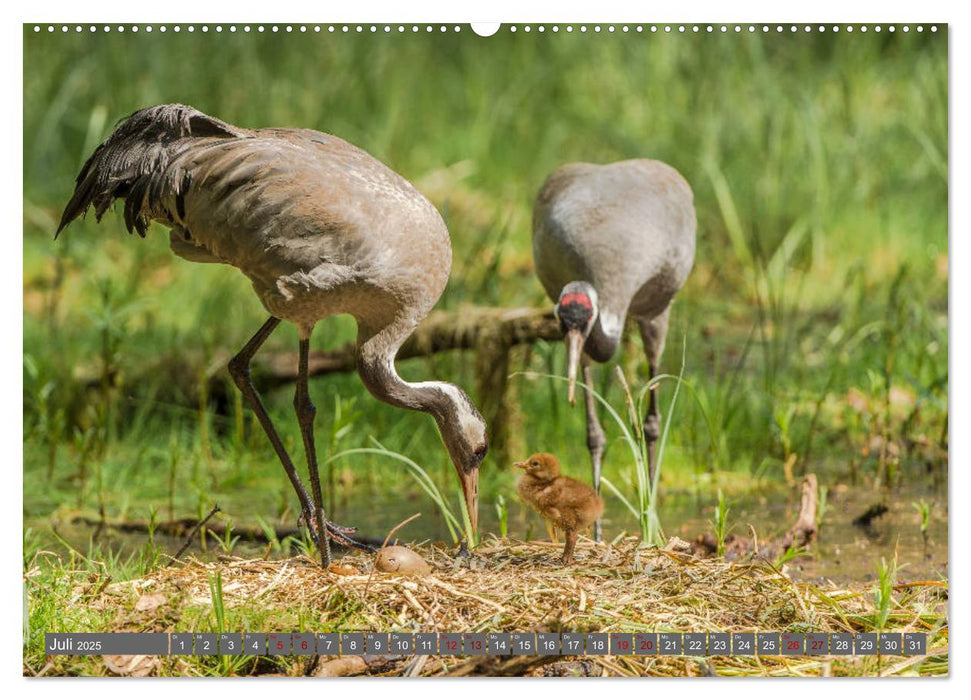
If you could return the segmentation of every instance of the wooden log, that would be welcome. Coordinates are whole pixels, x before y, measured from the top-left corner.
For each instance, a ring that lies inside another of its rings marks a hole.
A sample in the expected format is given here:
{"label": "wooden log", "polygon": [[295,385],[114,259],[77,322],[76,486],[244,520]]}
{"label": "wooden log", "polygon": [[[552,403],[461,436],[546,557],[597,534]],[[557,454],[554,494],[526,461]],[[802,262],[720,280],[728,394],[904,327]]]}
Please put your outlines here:
{"label": "wooden log", "polygon": [[[434,312],[424,319],[398,352],[397,361],[430,356],[441,352],[476,349],[483,345],[497,345],[508,349],[517,345],[534,343],[539,340],[553,341],[562,339],[562,334],[552,311],[523,308],[513,309],[473,307],[468,309]],[[258,386],[264,389],[295,382],[297,377],[297,352],[292,352],[258,354],[254,359]],[[356,371],[356,351],[354,342],[335,350],[311,352],[308,365],[309,376]]]}

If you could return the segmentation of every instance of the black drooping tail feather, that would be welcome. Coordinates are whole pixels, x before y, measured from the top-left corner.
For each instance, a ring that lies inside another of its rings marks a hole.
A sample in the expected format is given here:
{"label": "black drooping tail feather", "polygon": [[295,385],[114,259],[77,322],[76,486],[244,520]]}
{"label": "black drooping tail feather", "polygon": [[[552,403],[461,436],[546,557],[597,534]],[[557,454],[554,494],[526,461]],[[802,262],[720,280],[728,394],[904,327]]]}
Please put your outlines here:
{"label": "black drooping tail feather", "polygon": [[146,196],[150,211],[159,200],[166,184],[173,187],[178,196],[189,187],[187,174],[170,183],[166,182],[165,170],[173,154],[169,148],[174,142],[190,137],[215,137],[228,138],[246,136],[245,131],[207,115],[189,106],[178,104],[166,104],[143,109],[135,112],[118,124],[113,132],[94,152],[84,165],[77,178],[74,194],[64,210],[55,238],[70,223],[93,205],[98,222],[115,199],[122,198],[126,200],[124,214],[127,229],[131,234],[135,229],[143,238],[151,218],[145,214]]}

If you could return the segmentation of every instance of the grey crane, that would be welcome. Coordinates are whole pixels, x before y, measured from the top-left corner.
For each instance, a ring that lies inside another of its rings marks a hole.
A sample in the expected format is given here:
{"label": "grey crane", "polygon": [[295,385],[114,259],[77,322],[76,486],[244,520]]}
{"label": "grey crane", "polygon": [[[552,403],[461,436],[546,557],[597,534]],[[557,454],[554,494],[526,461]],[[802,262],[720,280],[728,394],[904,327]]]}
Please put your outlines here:
{"label": "grey crane", "polygon": [[[682,176],[670,166],[655,160],[635,159],[604,165],[573,163],[560,167],[547,178],[538,195],[533,214],[533,251],[537,274],[549,297],[556,302],[555,311],[568,348],[568,399],[574,404],[577,370],[582,358],[584,384],[592,386],[591,361],[606,362],[614,356],[628,316],[638,323],[652,378],[656,373],[666,336],[670,305],[694,263],[696,224],[692,190]],[[599,495],[605,436],[598,417],[594,398],[586,393],[587,444],[591,457],[594,487]],[[656,464],[655,446],[661,430],[656,388],[652,386],[643,428],[648,443],[649,469],[653,481]],[[595,523],[595,539],[602,539],[600,520]]]}
{"label": "grey crane", "polygon": [[[124,218],[129,234],[136,230],[143,238],[151,220],[169,227],[171,251],[188,261],[231,264],[247,276],[270,318],[229,363],[228,370],[265,431],[299,499],[303,518],[317,543],[325,566],[331,561],[330,538],[347,546],[368,548],[349,536],[355,529],[338,526],[324,516],[313,429],[315,410],[307,388],[310,335],[319,319],[346,313],[357,319],[358,374],[366,387],[380,401],[433,415],[460,481],[473,530],[477,529],[478,469],[487,449],[484,419],[464,392],[451,383],[432,381],[411,383],[399,377],[393,361],[400,346],[438,300],[450,275],[451,249],[448,231],[436,208],[406,180],[362,150],[334,136],[307,129],[264,128],[254,130],[236,127],[185,105],[171,104],[141,109],[123,120],[83,165],[56,234],[93,205],[98,222],[115,199],[125,199]],[[308,494],[250,378],[250,360],[283,319],[299,329],[298,379],[294,404],[306,456],[313,500]]]}

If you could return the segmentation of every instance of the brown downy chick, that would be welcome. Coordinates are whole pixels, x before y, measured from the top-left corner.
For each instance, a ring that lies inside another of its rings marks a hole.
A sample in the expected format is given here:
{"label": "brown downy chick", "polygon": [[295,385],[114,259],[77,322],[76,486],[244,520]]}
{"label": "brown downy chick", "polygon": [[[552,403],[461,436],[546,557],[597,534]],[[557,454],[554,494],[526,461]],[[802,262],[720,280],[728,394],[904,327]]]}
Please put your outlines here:
{"label": "brown downy chick", "polygon": [[559,462],[553,454],[539,453],[513,465],[526,471],[517,486],[519,495],[546,519],[565,531],[566,543],[562,558],[564,564],[572,563],[578,532],[588,527],[601,516],[605,503],[590,486],[572,478],[560,475]]}

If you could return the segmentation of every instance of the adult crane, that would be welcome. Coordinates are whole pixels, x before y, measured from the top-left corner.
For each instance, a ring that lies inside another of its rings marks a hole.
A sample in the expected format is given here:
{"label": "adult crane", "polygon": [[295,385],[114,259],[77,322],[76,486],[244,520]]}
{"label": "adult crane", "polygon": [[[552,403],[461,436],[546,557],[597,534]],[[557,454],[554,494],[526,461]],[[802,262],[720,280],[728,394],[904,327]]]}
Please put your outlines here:
{"label": "adult crane", "polygon": [[[393,361],[400,346],[438,300],[450,275],[451,249],[448,231],[436,208],[407,181],[366,152],[334,136],[307,129],[242,129],[185,105],[169,104],[138,110],[122,121],[83,165],[56,233],[93,206],[98,222],[116,199],[123,199],[126,229],[144,237],[151,220],[170,228],[170,247],[176,255],[194,262],[231,264],[246,275],[270,317],[228,365],[229,372],[264,429],[299,499],[303,518],[318,544],[324,565],[330,563],[330,538],[347,546],[366,547],[349,536],[355,530],[333,524],[324,515],[313,430],[315,411],[308,389],[309,341],[316,322],[333,315],[350,314],[357,320],[357,369],[363,383],[375,397],[397,407],[427,412],[435,418],[443,441],[460,480],[472,528],[477,528],[478,468],[486,452],[485,422],[466,394],[452,383],[433,381],[410,383],[399,377]],[[313,493],[309,496],[250,378],[250,360],[283,319],[296,325],[299,331],[298,380],[294,402]]]}
{"label": "adult crane", "polygon": [[[533,251],[537,274],[549,297],[556,302],[555,312],[565,336],[568,355],[568,399],[574,404],[576,379],[582,353],[583,381],[587,387],[593,387],[590,361],[607,362],[615,355],[628,315],[638,324],[648,362],[650,377],[655,376],[666,337],[670,305],[676,292],[681,288],[692,266],[695,252],[696,220],[691,187],[675,169],[657,160],[635,159],[603,165],[573,163],[562,166],[548,177],[537,196],[533,218]],[[599,495],[605,436],[599,421],[594,398],[586,392],[587,445],[591,456],[594,487]],[[649,470],[653,481],[656,464],[655,446],[661,430],[656,385],[652,387],[642,430],[648,442]],[[595,539],[602,539],[600,520],[595,523]]]}

